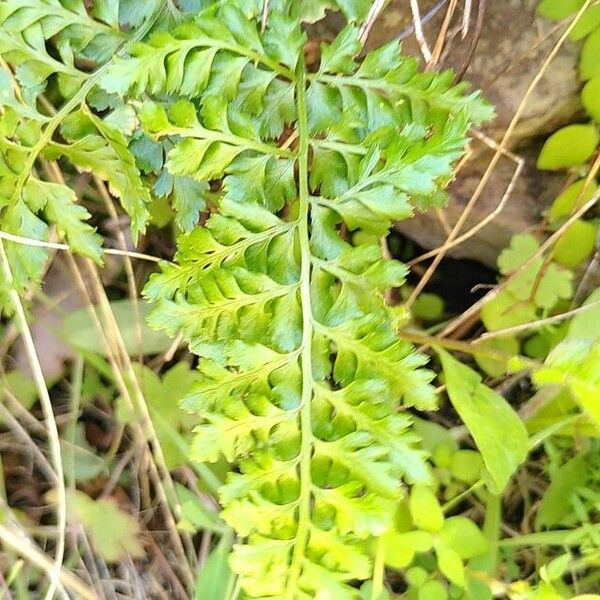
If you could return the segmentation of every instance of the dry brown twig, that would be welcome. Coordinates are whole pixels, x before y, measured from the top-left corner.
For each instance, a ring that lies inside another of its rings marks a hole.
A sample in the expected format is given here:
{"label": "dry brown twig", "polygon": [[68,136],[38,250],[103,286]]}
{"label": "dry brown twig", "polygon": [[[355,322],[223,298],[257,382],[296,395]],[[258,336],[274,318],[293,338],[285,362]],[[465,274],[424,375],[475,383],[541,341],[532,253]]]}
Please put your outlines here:
{"label": "dry brown twig", "polygon": [[429,63],[433,57],[423,33],[422,24],[418,0],[410,0],[410,4],[413,20],[415,36],[425,63]]}

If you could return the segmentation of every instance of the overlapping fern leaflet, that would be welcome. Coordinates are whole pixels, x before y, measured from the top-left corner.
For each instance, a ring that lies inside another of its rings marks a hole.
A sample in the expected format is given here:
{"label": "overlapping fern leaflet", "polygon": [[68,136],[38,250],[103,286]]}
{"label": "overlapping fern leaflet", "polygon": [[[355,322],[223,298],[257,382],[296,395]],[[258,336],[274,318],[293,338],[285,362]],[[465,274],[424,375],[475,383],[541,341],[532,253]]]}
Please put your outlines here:
{"label": "overlapping fern leaflet", "polygon": [[355,61],[360,48],[357,29],[349,24],[330,46],[323,45],[319,70],[308,72],[303,60],[304,33],[286,6],[271,6],[267,28],[260,34],[259,16],[228,1],[168,34],[157,34],[106,73],[104,86],[122,94],[147,92],[152,98],[139,109],[146,136],[171,143],[165,167],[174,176],[186,176],[212,185],[211,214],[205,226],[179,237],[176,261],[152,277],[144,293],[155,304],[150,323],[174,335],[181,333],[199,358],[200,380],[183,404],[203,417],[193,448],[193,460],[214,461],[222,454],[238,467],[221,491],[223,515],[241,537],[230,560],[248,596],[266,598],[355,598],[352,582],[372,577],[370,541],[390,527],[402,481],[426,481],[428,470],[403,407],[434,408],[435,398],[424,358],[395,335],[399,311],[384,302],[385,290],[402,285],[407,270],[400,262],[384,259],[378,241],[394,220],[410,217],[413,210],[442,202],[442,189],[452,177],[453,162],[463,153],[468,125],[491,116],[489,108],[475,95],[465,96],[463,86],[451,87],[451,75],[418,74],[414,61],[401,56],[395,42]]}
{"label": "overlapping fern leaflet", "polygon": [[[132,40],[143,37],[161,11],[161,3],[157,0],[146,2],[144,11],[132,10],[131,4],[117,0],[102,0],[90,6],[82,0],[7,0],[0,3],[0,55],[3,61],[0,72],[0,228],[7,234],[43,241],[50,235],[51,227],[67,242],[72,250],[100,262],[102,254],[101,238],[88,222],[90,214],[80,205],[66,170],[62,172],[51,162],[65,156],[77,170],[92,172],[105,181],[131,218],[134,237],[144,231],[149,215],[150,194],[128,147],[127,122],[135,121],[135,113],[116,96],[111,97],[94,84],[113,59],[115,52]],[[8,241],[5,246],[15,288],[19,293],[40,280],[47,257],[44,247],[23,245]],[[0,312],[11,312],[6,279],[0,280]],[[125,33],[123,24],[143,25],[138,29]]]}

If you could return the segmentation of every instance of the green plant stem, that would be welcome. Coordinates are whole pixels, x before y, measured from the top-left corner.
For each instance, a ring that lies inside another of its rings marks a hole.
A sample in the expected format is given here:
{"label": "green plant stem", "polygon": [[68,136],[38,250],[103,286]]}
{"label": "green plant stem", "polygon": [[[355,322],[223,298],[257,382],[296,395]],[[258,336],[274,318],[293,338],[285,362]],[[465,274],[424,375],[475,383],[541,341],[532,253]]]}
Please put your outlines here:
{"label": "green plant stem", "polygon": [[385,575],[385,544],[384,537],[380,536],[377,541],[374,562],[371,595],[371,600],[378,600],[383,592]]}
{"label": "green plant stem", "polygon": [[301,440],[300,459],[300,487],[298,524],[288,579],[285,594],[286,599],[291,600],[295,597],[309,536],[311,501],[311,458],[313,443],[313,436],[311,418],[311,403],[313,390],[312,353],[313,322],[310,285],[311,265],[309,222],[308,157],[308,122],[305,80],[304,61],[301,60],[298,69],[297,95],[299,142],[298,158],[299,200],[298,232],[301,257],[300,294],[303,322],[301,354],[302,380],[302,389],[300,413]]}
{"label": "green plant stem", "polygon": [[489,543],[489,550],[478,562],[478,567],[492,576],[496,575],[498,556],[499,541],[501,533],[502,515],[502,497],[499,495],[495,495],[488,492],[487,495],[486,510],[483,528],[483,533]]}
{"label": "green plant stem", "polygon": [[600,524],[594,524],[585,526],[577,529],[548,531],[522,535],[504,539],[499,541],[499,547],[510,548],[532,546],[578,546],[591,532],[600,533]]}

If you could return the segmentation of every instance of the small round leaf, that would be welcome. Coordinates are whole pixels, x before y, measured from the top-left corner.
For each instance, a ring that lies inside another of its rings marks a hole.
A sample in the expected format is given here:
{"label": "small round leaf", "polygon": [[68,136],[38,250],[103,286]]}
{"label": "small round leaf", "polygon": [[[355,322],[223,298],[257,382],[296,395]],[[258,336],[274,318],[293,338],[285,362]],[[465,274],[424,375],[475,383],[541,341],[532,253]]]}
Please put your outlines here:
{"label": "small round leaf", "polygon": [[583,106],[590,116],[598,123],[600,123],[600,74],[592,79],[589,80],[582,91],[581,98]]}
{"label": "small round leaf", "polygon": [[409,505],[415,526],[425,531],[436,532],[440,530],[443,524],[444,518],[442,510],[437,498],[433,491],[428,487],[421,485],[415,485],[410,495]]}
{"label": "small round leaf", "polygon": [[585,81],[600,75],[600,27],[588,36],[583,46],[580,58],[580,78]]}
{"label": "small round leaf", "polygon": [[598,145],[599,137],[597,127],[592,124],[577,124],[564,127],[558,130],[547,139],[542,149],[537,162],[538,170],[560,170],[585,163],[592,155]]}
{"label": "small round leaf", "polygon": [[584,4],[585,0],[541,0],[537,7],[537,11],[540,15],[552,20],[561,20],[578,11]]}

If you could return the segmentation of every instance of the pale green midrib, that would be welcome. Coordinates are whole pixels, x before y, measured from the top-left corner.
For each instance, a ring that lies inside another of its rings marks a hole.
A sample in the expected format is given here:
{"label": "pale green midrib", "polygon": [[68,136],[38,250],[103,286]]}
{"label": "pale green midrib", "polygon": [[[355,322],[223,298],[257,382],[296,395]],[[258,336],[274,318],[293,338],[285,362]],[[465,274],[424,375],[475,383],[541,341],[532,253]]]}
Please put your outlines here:
{"label": "pale green midrib", "polygon": [[[268,369],[269,373],[289,364],[300,356],[300,348],[284,355],[279,359],[268,363],[262,364],[249,370],[236,373],[233,379],[235,386],[247,380],[253,380],[258,376],[264,373]],[[209,392],[214,394],[222,388],[227,388],[232,387],[231,377],[224,383],[220,382],[216,384],[207,386],[198,390],[196,388],[192,388],[189,396],[205,394]]]}
{"label": "pale green midrib", "polygon": [[[190,259],[186,264],[180,265],[170,262],[171,265],[176,265],[180,271],[190,269],[195,271],[199,268],[203,269],[202,274],[209,274],[215,269],[221,268],[227,258],[235,257],[249,248],[264,241],[274,238],[283,233],[287,232],[296,226],[296,222],[292,222],[274,226],[271,228],[258,233],[253,233],[247,237],[229,246],[224,246],[207,257],[201,256],[196,259]],[[211,268],[204,269],[207,265]]]}
{"label": "pale green midrib", "polygon": [[[118,29],[107,24],[76,12],[68,10],[59,4],[53,4],[45,11],[40,9],[40,15],[36,21],[30,23],[26,29],[38,23],[43,29],[43,23],[41,23],[44,19],[56,17],[60,14],[65,20],[70,18],[70,22],[66,22],[64,26],[59,33],[63,31],[72,25],[77,24],[92,30],[96,30],[102,33],[111,33],[124,39],[125,34]],[[11,13],[11,16],[18,12],[18,9]]]}
{"label": "pale green midrib", "polygon": [[359,87],[365,89],[372,89],[382,91],[390,91],[398,93],[413,99],[427,101],[431,106],[454,112],[468,104],[469,97],[453,96],[447,99],[445,95],[452,92],[453,88],[433,91],[423,90],[407,84],[399,84],[383,79],[377,80],[354,76],[346,75],[329,75],[321,73],[315,73],[310,79],[338,87],[343,86]]}
{"label": "pale green midrib", "polygon": [[190,304],[191,309],[187,313],[193,315],[198,313],[198,316],[217,314],[230,310],[236,311],[240,308],[260,302],[266,302],[272,299],[286,295],[298,287],[297,283],[281,286],[265,292],[261,292],[254,294],[244,294],[243,296],[234,298],[226,298],[223,302],[203,304]]}
{"label": "pale green midrib", "polygon": [[73,67],[68,66],[45,53],[43,53],[33,48],[17,37],[14,32],[6,31],[0,31],[0,35],[4,35],[11,40],[16,48],[25,54],[33,56],[37,62],[44,63],[51,66],[54,70],[56,72],[67,74],[74,77],[82,78],[87,77],[85,73]]}
{"label": "pale green midrib", "polygon": [[[170,45],[165,47],[160,54],[164,60],[169,54],[183,50],[189,52],[196,48],[214,49],[216,53],[218,50],[225,50],[246,58],[255,63],[259,63],[267,67],[275,73],[292,81],[294,80],[294,74],[291,70],[265,55],[240,45],[219,40],[205,36],[200,36],[192,39],[181,39],[173,38],[174,42]],[[138,57],[140,60],[150,62],[156,56],[148,55],[150,56]]]}
{"label": "pale green midrib", "polygon": [[334,261],[326,261],[311,255],[311,261],[321,269],[338,278],[342,283],[347,282],[352,282],[363,287],[366,285],[366,280],[363,274],[356,274],[335,265]]}
{"label": "pale green midrib", "polygon": [[190,128],[178,127],[174,126],[161,131],[156,134],[159,138],[165,135],[178,135],[185,138],[197,139],[211,141],[221,142],[246,149],[256,151],[260,153],[276,156],[289,157],[293,156],[292,152],[287,150],[283,150],[279,147],[233,134],[205,128],[199,125]]}
{"label": "pale green midrib", "polygon": [[299,237],[301,261],[300,294],[303,322],[302,343],[301,347],[302,389],[300,417],[301,442],[300,455],[300,487],[298,511],[298,524],[284,597],[288,600],[295,600],[308,542],[311,514],[311,458],[314,441],[311,419],[311,404],[313,388],[312,355],[313,318],[312,314],[310,284],[311,270],[311,259],[309,229],[310,196],[308,186],[308,161],[309,139],[304,60],[300,59],[296,88],[298,115],[298,130],[299,136],[298,159],[299,194],[298,233]]}
{"label": "pale green midrib", "polygon": [[23,186],[29,177],[39,154],[51,140],[54,133],[62,122],[75,108],[79,104],[84,101],[87,95],[102,76],[111,66],[115,58],[121,54],[127,46],[140,40],[145,36],[155,23],[163,8],[164,2],[159,0],[153,13],[122,49],[118,52],[105,64],[87,77],[81,88],[52,118],[48,123],[36,145],[32,149],[27,161],[15,184],[15,190],[11,199],[11,205],[17,201],[22,191]]}

